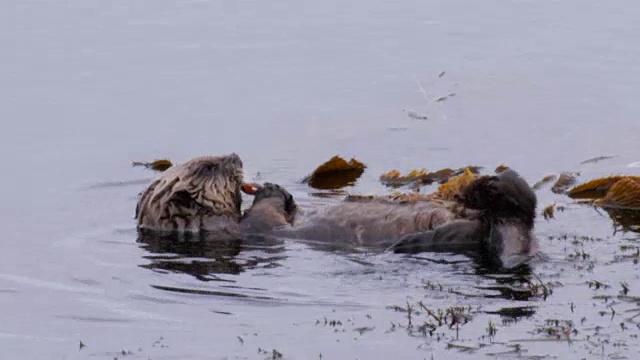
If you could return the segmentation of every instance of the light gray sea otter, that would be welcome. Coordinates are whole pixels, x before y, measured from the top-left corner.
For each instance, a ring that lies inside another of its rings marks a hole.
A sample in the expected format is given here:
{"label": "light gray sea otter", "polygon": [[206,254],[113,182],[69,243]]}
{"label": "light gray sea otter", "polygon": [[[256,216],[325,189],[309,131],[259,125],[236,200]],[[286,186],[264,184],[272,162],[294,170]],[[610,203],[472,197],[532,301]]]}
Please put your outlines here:
{"label": "light gray sea otter", "polygon": [[240,236],[239,221],[241,217],[241,188],[243,184],[243,163],[236,153],[224,156],[208,156],[195,158],[170,168],[159,176],[148,188],[141,193],[136,210],[137,227],[141,231],[192,233],[206,232],[224,237]]}
{"label": "light gray sea otter", "polygon": [[514,171],[508,170],[496,176],[484,176],[475,180],[457,197],[457,201],[400,201],[384,197],[350,198],[338,204],[296,217],[297,207],[291,195],[278,185],[267,183],[263,186],[256,186],[256,197],[252,206],[245,214],[242,221],[244,229],[283,237],[308,240],[321,243],[335,243],[374,248],[388,248],[397,253],[438,252],[454,252],[480,255],[491,266],[513,267],[527,260],[537,249],[537,242],[532,233],[536,204],[536,196],[526,182]]}

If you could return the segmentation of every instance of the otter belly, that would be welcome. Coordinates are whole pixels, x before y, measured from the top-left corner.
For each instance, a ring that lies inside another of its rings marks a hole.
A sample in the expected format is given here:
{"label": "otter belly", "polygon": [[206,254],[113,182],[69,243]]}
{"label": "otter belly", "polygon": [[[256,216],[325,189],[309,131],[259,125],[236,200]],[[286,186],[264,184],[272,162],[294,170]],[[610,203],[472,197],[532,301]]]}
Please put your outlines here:
{"label": "otter belly", "polygon": [[300,217],[293,226],[283,229],[275,230],[275,234],[286,237],[321,242],[331,242],[346,243],[357,246],[380,246],[387,242],[392,242],[408,234],[433,229],[456,218],[455,214],[444,206],[427,202],[405,203],[397,203],[386,201],[371,201],[369,202],[345,202],[308,213]]}

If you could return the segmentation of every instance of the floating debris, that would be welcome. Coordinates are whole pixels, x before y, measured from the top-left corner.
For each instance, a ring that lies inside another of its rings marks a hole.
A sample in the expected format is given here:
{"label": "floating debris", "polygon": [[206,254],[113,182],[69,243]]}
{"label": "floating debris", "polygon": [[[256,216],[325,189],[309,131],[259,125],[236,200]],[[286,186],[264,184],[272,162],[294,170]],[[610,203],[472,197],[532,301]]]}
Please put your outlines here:
{"label": "floating debris", "polygon": [[173,166],[172,162],[170,160],[166,159],[160,159],[150,162],[138,162],[136,161],[132,162],[132,166],[135,167],[139,166],[147,168],[155,171],[162,172]]}
{"label": "floating debris", "polygon": [[558,194],[562,194],[566,192],[569,187],[574,185],[577,181],[577,177],[580,173],[573,173],[565,172],[561,173],[557,180],[554,184],[551,189],[552,192]]}
{"label": "floating debris", "polygon": [[616,157],[614,156],[599,156],[581,162],[580,164],[595,163],[599,162],[600,161],[610,159]]}
{"label": "floating debris", "polygon": [[543,186],[555,180],[556,180],[557,176],[555,175],[550,175],[546,176],[542,179],[533,185],[532,188],[534,190],[538,190]]}
{"label": "floating debris", "polygon": [[306,183],[310,186],[317,189],[332,190],[337,189],[354,184],[357,179],[361,176],[367,166],[353,158],[348,162],[339,156],[334,156],[328,161],[319,166],[313,173],[302,180],[303,183]]}
{"label": "floating debris", "polygon": [[408,117],[415,120],[427,120],[429,119],[427,115],[421,115],[416,112],[410,110],[408,111],[402,110],[406,112]]}
{"label": "floating debris", "polygon": [[451,93],[447,95],[436,99],[436,102],[442,102],[448,100],[448,99],[456,96],[456,93]]}
{"label": "floating debris", "polygon": [[544,208],[543,212],[542,214],[545,220],[554,219],[554,217],[555,203]]}

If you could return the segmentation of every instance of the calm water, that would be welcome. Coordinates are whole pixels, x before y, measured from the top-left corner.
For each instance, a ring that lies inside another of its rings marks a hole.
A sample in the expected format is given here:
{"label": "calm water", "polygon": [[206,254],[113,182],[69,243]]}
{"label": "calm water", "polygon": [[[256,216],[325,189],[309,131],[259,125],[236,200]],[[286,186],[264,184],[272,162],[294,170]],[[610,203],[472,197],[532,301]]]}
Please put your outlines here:
{"label": "calm water", "polygon": [[[335,154],[354,156],[370,166],[350,193],[388,193],[377,179],[385,170],[509,164],[532,183],[547,174],[581,170],[581,180],[613,173],[637,173],[625,165],[640,160],[640,80],[639,5],[593,1],[368,1],[275,2],[253,1],[57,1],[7,0],[0,2],[0,120],[0,157],[5,169],[0,188],[0,225],[3,231],[0,259],[0,358],[38,359],[111,358],[177,359],[274,357],[274,349],[288,359],[406,359],[550,356],[561,358],[633,358],[638,352],[638,267],[632,260],[638,245],[638,234],[615,232],[609,217],[542,188],[538,193],[541,207],[556,202],[567,207],[550,222],[539,219],[536,230],[547,259],[533,266],[530,281],[552,285],[553,294],[515,301],[506,289],[523,287],[513,275],[483,275],[464,256],[415,256],[327,253],[293,241],[257,248],[215,249],[187,258],[137,245],[133,215],[137,195],[154,175],[129,165],[131,161],[167,157],[178,162],[193,156],[237,152],[244,160],[247,178],[282,183],[305,207],[317,207],[340,199],[311,196],[314,191],[297,182],[317,165]],[[467,323],[420,334],[417,327],[430,319],[425,311],[414,312],[410,329],[407,313],[389,307],[418,307],[419,300],[434,311],[458,305],[472,309]],[[527,316],[512,317],[490,314],[504,308],[525,306]],[[600,155],[616,155],[606,162],[580,165],[581,161]],[[594,290],[587,281],[598,281],[612,287]],[[622,281],[630,287],[627,296],[619,295]],[[428,116],[428,121],[411,118],[411,113]],[[490,337],[490,322],[498,331]]]}

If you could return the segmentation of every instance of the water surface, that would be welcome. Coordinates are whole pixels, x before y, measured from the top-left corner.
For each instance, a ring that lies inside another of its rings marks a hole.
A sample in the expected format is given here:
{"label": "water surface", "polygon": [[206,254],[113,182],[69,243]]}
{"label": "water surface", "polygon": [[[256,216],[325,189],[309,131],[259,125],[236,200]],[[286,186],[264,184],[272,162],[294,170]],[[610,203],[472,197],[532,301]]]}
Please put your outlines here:
{"label": "water surface", "polygon": [[[369,166],[361,180],[347,191],[355,193],[389,193],[377,180],[382,171],[400,169],[511,165],[532,183],[546,175],[566,171],[580,171],[582,180],[613,173],[638,173],[625,165],[638,160],[640,53],[638,42],[640,6],[588,1],[409,1],[301,2],[163,1],[65,1],[5,0],[0,5],[0,44],[3,48],[0,81],[1,152],[5,171],[0,188],[3,250],[0,254],[0,355],[4,358],[269,358],[281,352],[285,358],[476,358],[482,354],[505,357],[554,356],[561,358],[632,358],[637,351],[638,274],[633,255],[638,247],[638,234],[615,231],[609,216],[542,189],[538,193],[542,207],[554,202],[567,206],[553,221],[538,220],[535,230],[547,259],[532,266],[530,275],[485,274],[463,256],[447,255],[411,257],[383,254],[323,252],[297,242],[274,243],[257,248],[222,248],[188,258],[137,244],[133,215],[137,195],[154,175],[129,165],[131,161],[168,157],[178,162],[193,156],[237,152],[244,160],[247,179],[278,182],[289,189],[303,207],[317,207],[340,199],[315,197],[299,180],[321,162],[334,155],[355,156]],[[418,302],[435,311],[458,305],[469,309],[467,322],[428,331],[419,325],[433,321]],[[600,155],[616,155],[607,161],[580,165],[581,161]],[[500,315],[501,308],[525,307],[517,316]],[[550,295],[530,288],[540,282],[554,289]],[[622,281],[630,287],[627,295],[620,295]],[[415,309],[409,325],[408,305]],[[454,92],[445,102],[435,100]]]}

